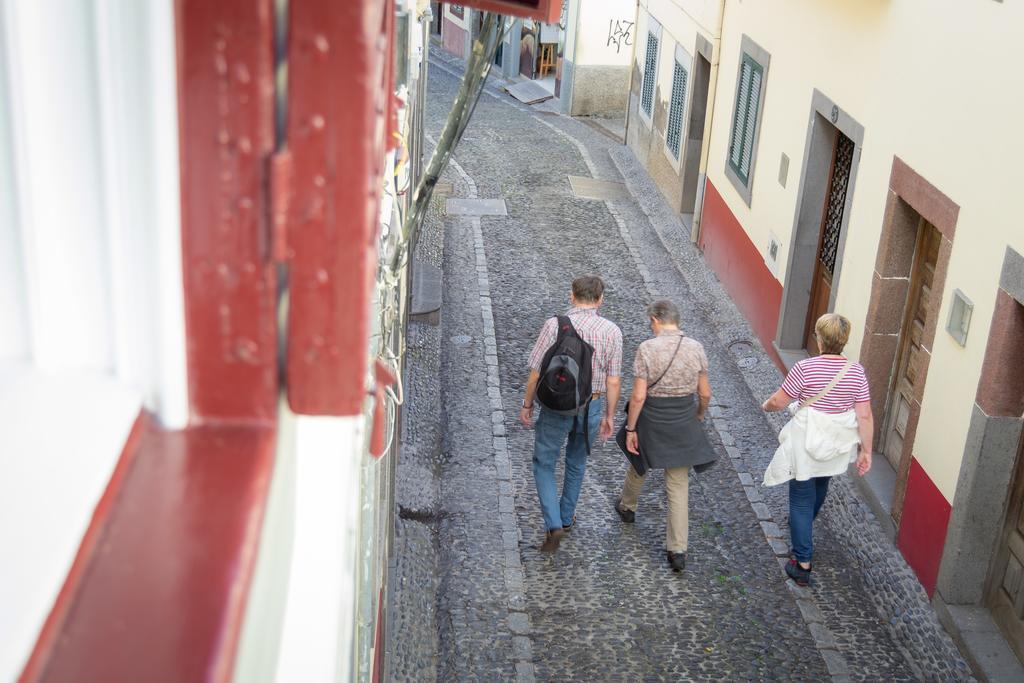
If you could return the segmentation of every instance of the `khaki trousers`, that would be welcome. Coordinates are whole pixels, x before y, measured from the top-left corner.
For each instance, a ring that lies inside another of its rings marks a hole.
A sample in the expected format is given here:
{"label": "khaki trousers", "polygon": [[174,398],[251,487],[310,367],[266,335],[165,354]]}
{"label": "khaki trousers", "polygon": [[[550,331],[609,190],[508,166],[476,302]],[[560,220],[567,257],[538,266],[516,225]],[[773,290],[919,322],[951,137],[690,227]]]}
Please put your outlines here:
{"label": "khaki trousers", "polygon": [[[670,553],[686,552],[688,541],[688,466],[665,469],[665,481],[669,512],[666,528],[666,548]],[[632,467],[628,467],[621,499],[621,507],[636,512],[639,494],[646,478],[637,474]]]}

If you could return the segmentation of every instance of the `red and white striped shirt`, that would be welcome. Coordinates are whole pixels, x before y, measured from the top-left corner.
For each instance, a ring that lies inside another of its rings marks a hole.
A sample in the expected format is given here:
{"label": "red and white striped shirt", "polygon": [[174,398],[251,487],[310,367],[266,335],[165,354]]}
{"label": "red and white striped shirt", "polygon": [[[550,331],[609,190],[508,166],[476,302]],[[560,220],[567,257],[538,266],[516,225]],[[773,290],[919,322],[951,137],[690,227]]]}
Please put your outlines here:
{"label": "red and white striped shirt", "polygon": [[[813,397],[828,385],[847,362],[846,358],[839,356],[818,356],[801,360],[794,365],[787,375],[781,387],[786,394],[795,400],[802,401]],[[869,387],[863,366],[854,362],[844,377],[823,397],[814,404],[813,408],[822,412],[834,414],[844,413],[853,408],[855,403],[870,401]]]}
{"label": "red and white striped shirt", "polygon": [[[597,393],[606,393],[608,376],[621,376],[622,354],[622,333],[618,326],[597,314],[597,309],[574,307],[566,313],[580,337],[594,348],[592,360],[592,392]],[[529,357],[529,368],[539,372],[544,356],[557,339],[557,318],[549,318],[544,325]]]}

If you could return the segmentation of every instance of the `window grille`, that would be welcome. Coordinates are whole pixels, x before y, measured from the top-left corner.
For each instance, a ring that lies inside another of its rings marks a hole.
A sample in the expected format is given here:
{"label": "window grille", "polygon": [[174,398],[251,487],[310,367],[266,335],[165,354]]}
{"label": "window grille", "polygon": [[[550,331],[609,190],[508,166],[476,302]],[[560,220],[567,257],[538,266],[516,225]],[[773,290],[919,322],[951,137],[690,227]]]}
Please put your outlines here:
{"label": "window grille", "polygon": [[653,33],[649,33],[648,37],[641,97],[641,107],[648,117],[651,117],[653,109],[653,102],[654,84],[656,79],[657,61],[658,39]]}
{"label": "window grille", "polygon": [[666,142],[674,157],[679,160],[681,152],[681,139],[683,128],[683,118],[686,100],[687,80],[687,70],[676,60],[674,67]]}

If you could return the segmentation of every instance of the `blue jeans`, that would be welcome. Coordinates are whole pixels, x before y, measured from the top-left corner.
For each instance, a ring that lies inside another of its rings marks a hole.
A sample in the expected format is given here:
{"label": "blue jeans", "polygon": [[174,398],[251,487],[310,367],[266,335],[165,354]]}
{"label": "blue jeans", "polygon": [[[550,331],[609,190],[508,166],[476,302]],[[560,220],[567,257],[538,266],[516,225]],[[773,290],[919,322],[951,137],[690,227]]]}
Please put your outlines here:
{"label": "blue jeans", "polygon": [[[546,529],[559,529],[572,522],[584,477],[588,447],[584,437],[584,426],[583,415],[566,417],[542,408],[535,426],[535,447],[533,459],[533,471]],[[604,398],[600,397],[591,402],[589,409],[589,436],[591,445],[599,428],[604,409]],[[565,469],[561,498],[558,494],[555,475],[556,466],[563,444],[566,448]]]}
{"label": "blue jeans", "polygon": [[805,481],[789,480],[789,523],[792,548],[795,558],[800,562],[810,563],[813,555],[812,526],[825,500],[828,490],[830,477],[816,477]]}

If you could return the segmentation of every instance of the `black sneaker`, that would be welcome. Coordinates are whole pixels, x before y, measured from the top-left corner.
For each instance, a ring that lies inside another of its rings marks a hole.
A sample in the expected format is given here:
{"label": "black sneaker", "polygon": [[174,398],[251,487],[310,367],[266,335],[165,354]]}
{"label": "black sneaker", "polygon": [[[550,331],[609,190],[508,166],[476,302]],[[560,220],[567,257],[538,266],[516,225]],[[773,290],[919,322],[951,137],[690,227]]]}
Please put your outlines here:
{"label": "black sneaker", "polygon": [[574,527],[576,523],[576,515],[574,514],[571,522],[567,525],[563,525],[562,528],[565,533],[569,533]]}
{"label": "black sneaker", "polygon": [[791,559],[785,568],[787,574],[798,586],[805,587],[809,585],[811,578],[811,568],[804,569],[795,559]]}
{"label": "black sneaker", "polygon": [[621,498],[615,504],[615,509],[623,522],[628,523],[635,523],[635,512],[621,507]]}
{"label": "black sneaker", "polygon": [[667,554],[668,560],[673,571],[676,573],[682,572],[685,568],[686,562],[686,552],[674,553],[668,550]]}

